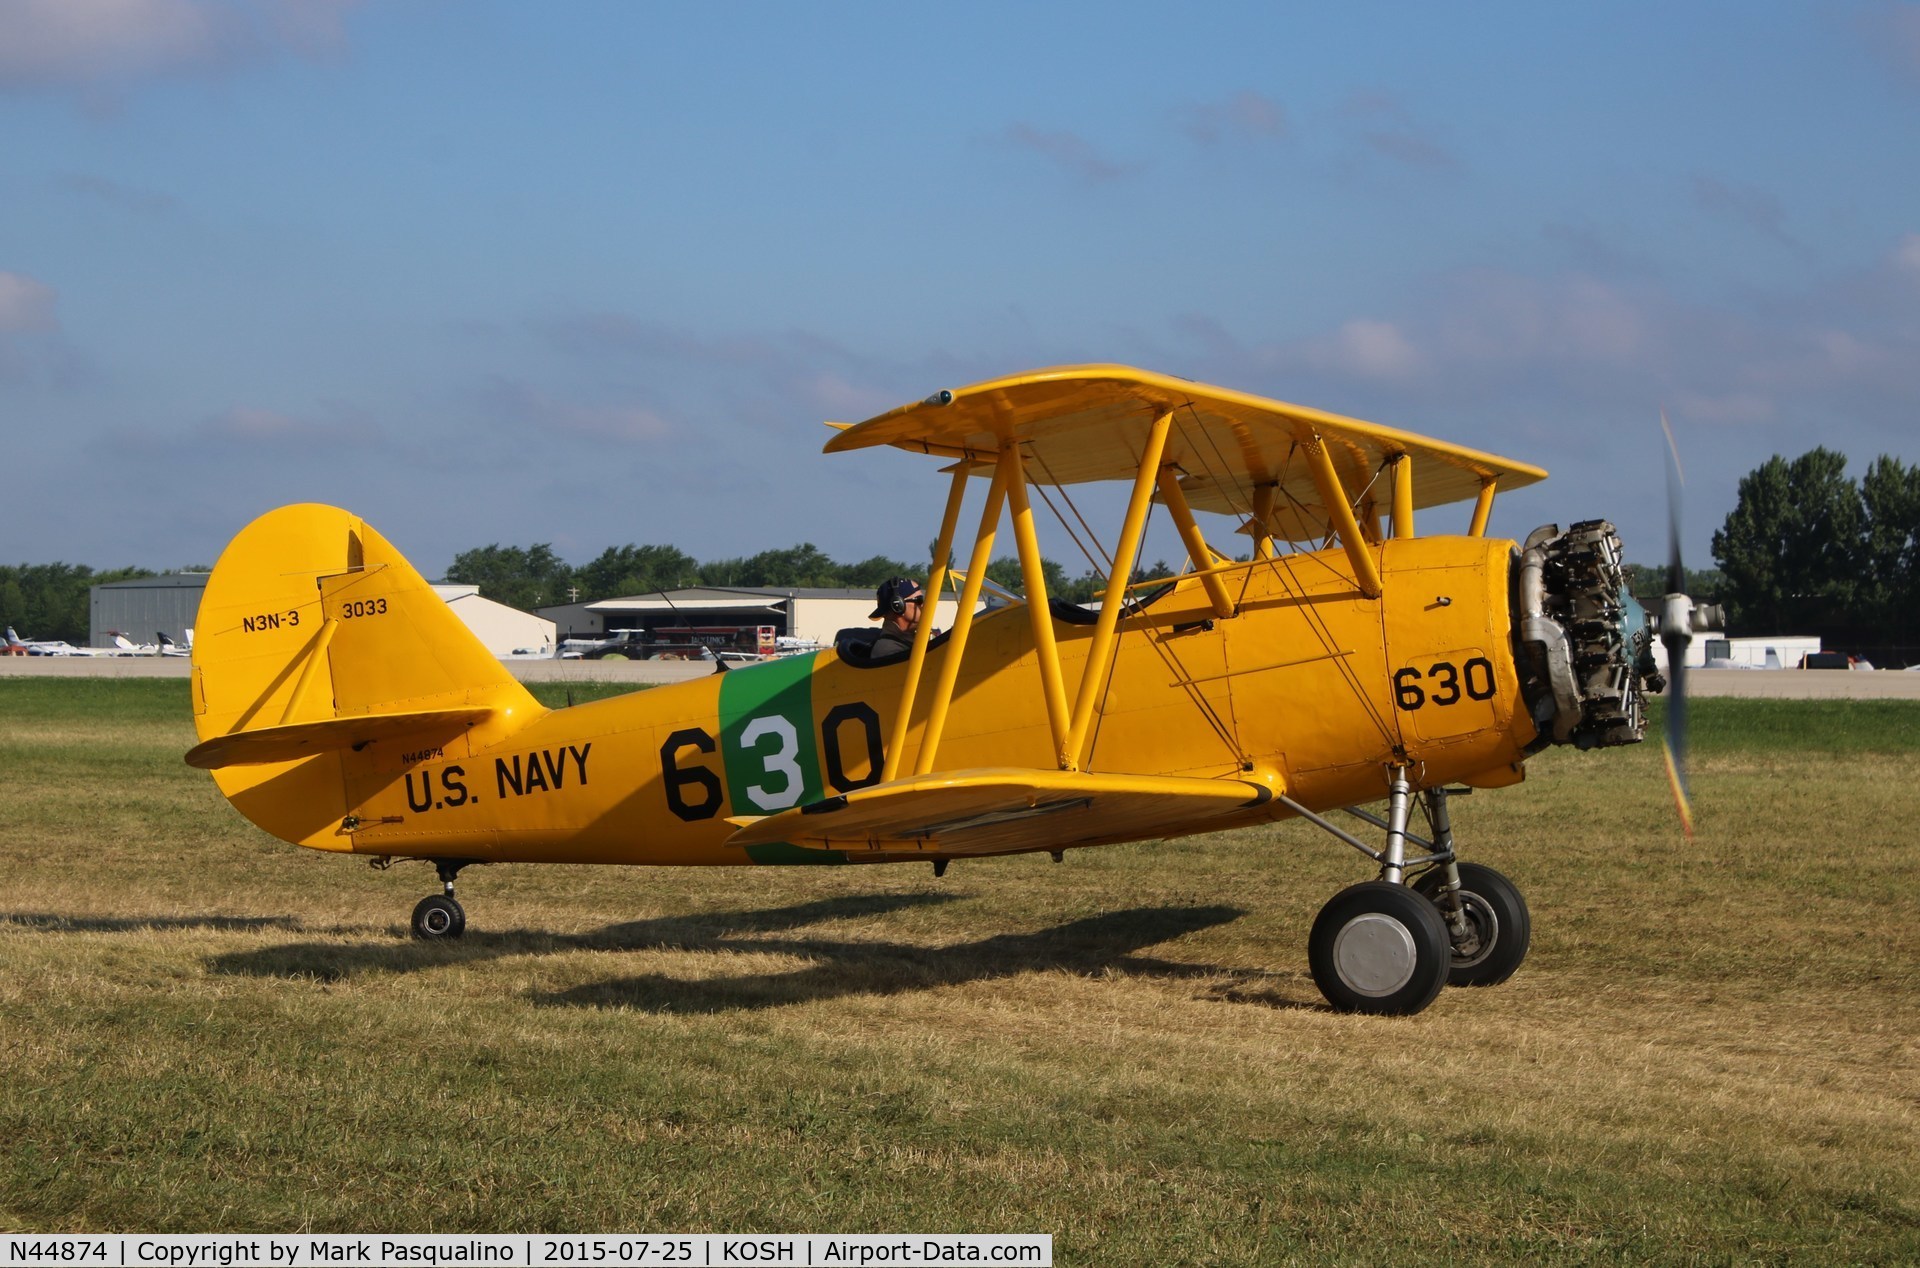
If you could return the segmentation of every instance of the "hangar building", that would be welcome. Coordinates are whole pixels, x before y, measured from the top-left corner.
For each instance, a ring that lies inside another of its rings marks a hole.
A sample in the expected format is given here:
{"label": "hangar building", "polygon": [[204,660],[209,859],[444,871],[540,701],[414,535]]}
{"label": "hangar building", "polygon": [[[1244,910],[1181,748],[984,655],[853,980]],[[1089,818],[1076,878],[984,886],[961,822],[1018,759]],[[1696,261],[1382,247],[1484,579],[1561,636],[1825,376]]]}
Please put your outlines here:
{"label": "hangar building", "polygon": [[187,629],[193,626],[209,573],[174,573],[96,585],[90,588],[90,623],[88,644],[93,647],[113,647],[113,631],[123,632],[132,643],[152,643],[162,631],[178,644],[185,645]]}
{"label": "hangar building", "polygon": [[[767,625],[774,627],[776,635],[829,645],[840,628],[875,626],[869,615],[875,603],[872,589],[694,587],[643,595],[539,608],[538,613],[555,621],[560,638],[598,639],[615,630],[643,630],[664,640],[675,628],[711,629]],[[940,599],[933,619],[940,628],[951,628],[958,608],[951,596]]]}

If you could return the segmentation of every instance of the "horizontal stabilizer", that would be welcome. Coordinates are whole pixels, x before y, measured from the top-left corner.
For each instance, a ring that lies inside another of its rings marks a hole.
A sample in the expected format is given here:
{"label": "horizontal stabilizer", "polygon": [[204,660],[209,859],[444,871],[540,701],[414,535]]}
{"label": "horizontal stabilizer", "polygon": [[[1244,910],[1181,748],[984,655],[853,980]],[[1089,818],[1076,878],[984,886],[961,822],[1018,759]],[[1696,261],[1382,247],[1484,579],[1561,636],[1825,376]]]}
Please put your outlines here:
{"label": "horizontal stabilizer", "polygon": [[1150,838],[1205,829],[1207,821],[1267,803],[1274,793],[1267,785],[1244,780],[1054,771],[1019,768],[987,768],[917,776],[854,790],[745,823],[727,842],[733,847],[785,843],[803,848],[964,855],[1011,853]]}
{"label": "horizontal stabilizer", "polygon": [[417,735],[425,743],[440,743],[490,715],[492,710],[483,706],[451,709],[351,716],[242,731],[209,739],[187,752],[186,764],[199,769],[213,770],[236,765],[257,765],[292,761],[323,752],[352,748],[367,743]]}

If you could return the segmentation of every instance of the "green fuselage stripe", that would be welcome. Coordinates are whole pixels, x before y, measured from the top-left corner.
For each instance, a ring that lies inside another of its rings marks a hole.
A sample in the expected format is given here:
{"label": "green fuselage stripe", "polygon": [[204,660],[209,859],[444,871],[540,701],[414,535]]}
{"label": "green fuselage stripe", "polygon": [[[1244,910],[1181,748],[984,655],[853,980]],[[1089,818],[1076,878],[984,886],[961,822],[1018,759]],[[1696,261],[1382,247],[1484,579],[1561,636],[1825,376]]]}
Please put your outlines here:
{"label": "green fuselage stripe", "polygon": [[728,671],[721,681],[719,696],[720,745],[732,814],[768,815],[819,799],[824,791],[811,696],[812,657],[795,656]]}

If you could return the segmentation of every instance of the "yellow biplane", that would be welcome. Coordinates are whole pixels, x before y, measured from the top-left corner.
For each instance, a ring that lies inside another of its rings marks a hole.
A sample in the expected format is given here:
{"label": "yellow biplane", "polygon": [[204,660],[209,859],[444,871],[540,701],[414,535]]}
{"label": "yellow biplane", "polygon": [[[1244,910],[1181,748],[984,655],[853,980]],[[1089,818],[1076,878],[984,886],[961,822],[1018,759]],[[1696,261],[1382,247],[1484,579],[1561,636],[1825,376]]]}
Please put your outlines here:
{"label": "yellow biplane", "polygon": [[[1526,757],[1553,742],[1588,747],[1641,740],[1645,692],[1661,690],[1650,622],[1623,587],[1619,540],[1605,521],[1539,529],[1522,544],[1484,536],[1495,493],[1545,478],[1538,468],[1386,427],[1121,366],[1051,368],[944,392],[837,431],[827,453],[886,446],[940,458],[951,478],[926,591],[958,590],[953,629],[917,628],[910,651],[875,659],[857,630],[834,648],[560,710],[541,707],[381,535],[347,511],[314,504],[283,507],[248,525],[224,552],[205,591],[191,663],[198,744],[188,755],[247,818],[281,839],[317,849],[434,862],[444,887],[412,915],[418,937],[459,937],[465,923],[453,879],[469,863],[532,862],[686,865],[932,862],[1171,837],[1301,817],[1369,856],[1379,872],[1328,902],[1308,938],[1312,975],[1334,1007],[1381,1014],[1420,1011],[1445,985],[1503,982],[1527,954],[1530,915],[1518,890],[1495,870],[1455,860],[1448,794],[1517,783]],[[1033,507],[1095,480],[1131,484],[1098,606],[1069,605],[1047,596]],[[1146,524],[1156,507],[1172,518],[1190,556],[1181,576],[1131,583]],[[982,596],[1002,519],[1010,520],[1026,593]],[[1472,500],[1466,535],[1416,536],[1417,511]],[[985,491],[965,570],[948,570],[969,489]],[[1203,514],[1246,534],[1235,561],[1201,527]],[[1343,809],[1379,834],[1373,844],[1324,817]],[[1431,838],[1409,830],[1420,808]]]}

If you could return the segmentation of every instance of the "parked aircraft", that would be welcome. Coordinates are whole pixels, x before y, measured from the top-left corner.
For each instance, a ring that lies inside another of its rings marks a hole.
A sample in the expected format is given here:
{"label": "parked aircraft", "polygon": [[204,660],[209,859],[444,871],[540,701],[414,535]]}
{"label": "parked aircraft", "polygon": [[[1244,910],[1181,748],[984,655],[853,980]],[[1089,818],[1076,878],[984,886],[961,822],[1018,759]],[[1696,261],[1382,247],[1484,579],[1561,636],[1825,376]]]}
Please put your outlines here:
{"label": "parked aircraft", "polygon": [[62,640],[22,640],[12,627],[8,626],[5,631],[9,651],[22,652],[30,656],[87,657],[105,654],[102,650],[88,647],[77,647]]}
{"label": "parked aircraft", "polygon": [[[958,619],[938,637],[922,623],[908,652],[873,660],[860,630],[830,648],[564,709],[544,709],[474,637],[387,539],[349,511],[307,503],[268,512],[233,539],[207,584],[194,653],[197,744],[188,755],[250,820],[281,839],[320,850],[432,862],[443,885],[414,909],[417,937],[457,938],[466,925],[454,878],[472,863],[777,864],[929,863],[941,875],[953,860],[1157,839],[1299,818],[1364,854],[1375,874],[1331,897],[1307,937],[1312,977],[1336,1009],[1404,1015],[1425,1008],[1444,986],[1504,982],[1527,956],[1532,916],[1518,888],[1494,869],[1460,860],[1450,814],[1456,793],[1519,783],[1527,757],[1554,743],[1586,749],[1641,741],[1646,693],[1662,689],[1648,616],[1625,589],[1618,535],[1604,519],[1538,529],[1520,543],[1485,536],[1496,493],[1545,478],[1540,468],[1393,428],[1118,365],[1047,369],[938,393],[838,432],[829,454],[884,447],[940,459],[950,480],[925,592],[958,589]],[[1110,577],[1097,610],[1050,599],[1034,524],[1032,490],[1069,504],[1075,485],[1118,480],[1131,489],[1123,521],[1100,545]],[[1191,557],[1176,578],[1130,586],[1150,512],[1170,515]],[[1003,518],[1011,523],[1026,593],[982,609],[983,585]],[[1465,534],[1416,536],[1415,513],[1460,500],[1474,503]],[[947,568],[970,488],[984,493],[967,566]],[[1236,562],[1214,547],[1201,515],[1250,537],[1250,558]],[[1662,602],[1667,640],[1683,646],[1692,605],[1677,592]],[[1371,842],[1326,817],[1341,810],[1380,834]]]}

